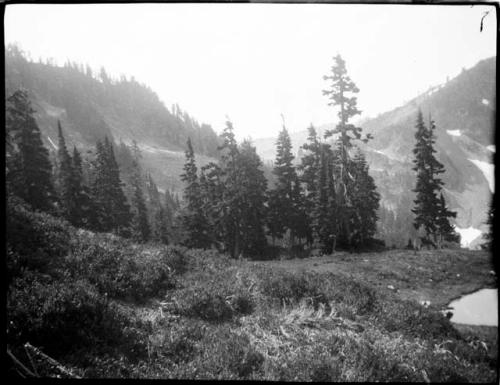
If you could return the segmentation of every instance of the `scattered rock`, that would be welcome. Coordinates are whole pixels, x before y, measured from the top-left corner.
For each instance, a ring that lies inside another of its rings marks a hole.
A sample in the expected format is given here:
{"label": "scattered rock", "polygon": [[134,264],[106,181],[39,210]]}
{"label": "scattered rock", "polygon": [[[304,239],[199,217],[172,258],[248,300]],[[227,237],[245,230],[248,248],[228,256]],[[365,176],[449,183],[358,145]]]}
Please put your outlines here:
{"label": "scattered rock", "polygon": [[387,288],[391,290],[395,290],[395,287],[392,285],[388,285]]}
{"label": "scattered rock", "polygon": [[488,272],[492,275],[496,275],[495,272],[496,271],[491,270]]}
{"label": "scattered rock", "polygon": [[457,273],[456,277],[457,276],[458,279],[460,276],[461,275]]}
{"label": "scattered rock", "polygon": [[424,307],[426,308],[430,306],[431,302],[428,300],[424,300],[420,301],[420,304]]}

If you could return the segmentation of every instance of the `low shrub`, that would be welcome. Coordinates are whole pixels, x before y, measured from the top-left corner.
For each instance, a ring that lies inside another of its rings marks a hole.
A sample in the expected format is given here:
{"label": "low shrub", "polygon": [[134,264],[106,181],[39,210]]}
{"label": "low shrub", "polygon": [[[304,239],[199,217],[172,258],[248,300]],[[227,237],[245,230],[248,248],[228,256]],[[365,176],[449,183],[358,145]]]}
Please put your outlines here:
{"label": "low shrub", "polygon": [[181,250],[186,257],[188,262],[188,269],[192,271],[200,271],[208,273],[216,273],[231,266],[233,262],[229,256],[224,254],[220,254],[217,250],[211,249],[207,250],[199,249],[186,249],[182,247],[177,247],[178,250]]}
{"label": "low shrub", "polygon": [[86,282],[81,280],[52,282],[50,279],[28,274],[21,279],[16,279],[13,283],[7,297],[7,340],[10,345],[20,346],[27,341],[40,348],[46,353],[55,357],[59,357],[73,350],[85,348],[90,348],[95,345],[113,345],[130,342],[123,330],[127,325],[126,319],[100,295]]}
{"label": "low shrub", "polygon": [[259,274],[261,290],[263,294],[271,298],[278,299],[280,303],[287,302],[296,302],[303,298],[311,298],[318,299],[318,297],[323,297],[321,291],[320,284],[316,278],[316,273],[309,272],[291,273],[284,270],[275,269],[269,270],[262,270]]}
{"label": "low shrub", "polygon": [[261,368],[264,361],[264,357],[252,347],[248,338],[245,334],[234,333],[227,325],[221,325],[211,332],[206,334],[206,336],[201,342],[204,349],[203,353],[196,357],[194,363],[199,374],[195,377],[201,379],[252,379]]}
{"label": "low shrub", "polygon": [[7,260],[8,274],[12,278],[20,275],[23,269],[35,270],[44,273],[50,272],[61,265],[64,256],[69,252],[71,232],[75,230],[65,221],[44,213],[31,211],[20,199],[10,198],[7,203],[6,228],[6,238],[10,253]]}
{"label": "low shrub", "polygon": [[84,277],[97,287],[100,293],[105,293],[113,298],[140,301],[145,301],[152,297],[158,297],[164,295],[168,289],[175,287],[176,281],[174,274],[185,271],[187,263],[183,254],[177,248],[163,247],[155,247],[148,245],[135,245],[127,240],[106,234],[95,234],[91,233],[75,241],[72,247],[73,253],[67,259],[67,266],[72,275],[76,277]]}
{"label": "low shrub", "polygon": [[446,338],[460,338],[460,335],[445,316],[440,313],[433,310],[422,307],[417,303],[412,301],[394,300],[387,299],[379,303],[375,313],[375,318],[388,332],[399,331],[406,335],[425,339]]}
{"label": "low shrub", "polygon": [[237,315],[251,314],[256,306],[255,298],[249,290],[250,284],[238,274],[237,268],[223,270],[215,273],[204,273],[192,274],[187,282],[184,282],[185,288],[176,291],[172,296],[178,305],[179,313],[189,317],[194,317],[213,322],[222,322],[227,321]]}
{"label": "low shrub", "polygon": [[327,306],[327,310],[332,301],[355,309],[357,314],[364,314],[370,312],[374,308],[376,301],[375,292],[370,288],[356,281],[330,273],[320,273],[308,271],[293,273],[277,269],[265,270],[259,273],[261,287],[263,294],[271,298],[278,299],[280,303],[287,302],[297,302],[304,298],[311,298],[315,307],[321,303]]}

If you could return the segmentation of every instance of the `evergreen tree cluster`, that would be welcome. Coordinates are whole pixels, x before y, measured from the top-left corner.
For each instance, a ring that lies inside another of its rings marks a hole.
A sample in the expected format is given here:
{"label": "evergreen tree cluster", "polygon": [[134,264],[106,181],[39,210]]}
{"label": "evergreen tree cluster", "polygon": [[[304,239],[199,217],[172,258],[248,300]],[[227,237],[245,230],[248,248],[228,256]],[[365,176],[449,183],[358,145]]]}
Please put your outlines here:
{"label": "evergreen tree cluster", "polygon": [[[300,149],[303,156],[296,165],[289,134],[284,123],[276,143],[276,158],[273,167],[274,187],[268,190],[262,162],[250,140],[237,143],[230,120],[219,138],[219,161],[210,163],[198,170],[191,138],[187,139],[186,160],[181,178],[185,185],[182,209],[178,197],[166,190],[163,198],[153,179],[141,166],[141,152],[136,142],[129,146],[122,142],[117,147],[107,136],[97,141],[94,156],[84,160],[76,147],[69,152],[61,123],[57,123],[58,143],[54,167],[42,142],[27,91],[18,90],[6,100],[6,173],[8,193],[19,196],[37,210],[48,211],[66,218],[74,226],[131,237],[140,242],[152,241],[166,243],[181,240],[186,246],[196,248],[216,248],[235,257],[259,258],[269,254],[269,243],[275,245],[277,240],[291,250],[301,250],[306,245],[327,254],[339,249],[349,250],[374,247],[378,242],[374,238],[377,231],[378,212],[390,217],[392,213],[380,208],[380,197],[363,153],[356,142],[373,139],[369,134],[362,138],[362,129],[349,122],[358,113],[356,93],[360,91],[347,74],[344,60],[337,54],[327,80],[331,81],[329,89],[324,91],[330,105],[338,110],[339,123],[321,138],[311,124],[307,141]],[[434,155],[435,125],[431,119],[427,129],[420,111],[417,122],[414,168],[417,175],[415,191],[414,226],[417,231],[424,231],[427,239],[439,247],[445,242],[455,242],[459,238],[449,220],[457,215],[448,208],[442,191],[443,183],[439,176],[445,169]],[[175,105],[172,110],[186,122],[190,118]],[[102,81],[108,81],[102,72]]]}
{"label": "evergreen tree cluster", "polygon": [[352,142],[356,140],[368,140],[369,136],[361,139],[361,129],[349,123],[349,119],[358,113],[355,94],[358,90],[346,73],[345,64],[341,57],[337,55],[335,64],[332,68],[332,76],[325,78],[332,80],[331,90],[325,92],[331,99],[331,105],[340,107],[340,122],[335,129],[325,134],[325,139],[340,133],[334,145],[321,141],[313,126],[309,128],[308,142],[301,147],[304,152],[300,165],[295,166],[290,137],[284,123],[276,143],[277,153],[273,171],[276,182],[273,189],[267,190],[266,180],[261,169],[262,164],[254,148],[247,140],[240,145],[236,143],[231,122],[228,122],[222,135],[221,158],[218,164],[213,163],[204,167],[198,177],[191,145],[189,140],[184,174],[186,207],[183,221],[186,231],[186,244],[201,247],[218,246],[234,257],[241,255],[254,257],[262,254],[267,246],[267,234],[273,244],[279,239],[291,249],[303,247],[305,242],[312,247],[320,248],[323,253],[330,253],[338,247],[351,249],[366,246],[372,243],[375,232],[380,197],[363,154]]}
{"label": "evergreen tree cluster", "polygon": [[75,145],[71,154],[67,147],[62,126],[58,120],[58,141],[55,164],[51,163],[48,150],[44,147],[27,90],[18,90],[6,99],[6,170],[7,192],[16,195],[32,206],[34,210],[46,211],[63,217],[74,226],[102,232],[112,232],[127,237],[132,237],[139,242],[154,241],[168,243],[169,235],[174,228],[174,216],[179,206],[179,201],[170,191],[166,192],[164,202],[151,175],[144,176],[140,164],[140,150],[135,142],[130,149],[122,143],[119,145],[120,156],[131,161],[127,171],[128,183],[123,183],[124,179],[116,159],[114,143],[107,137],[96,142],[95,157],[85,162]]}
{"label": "evergreen tree cluster", "polygon": [[235,258],[240,256],[251,257],[263,256],[266,250],[265,224],[266,214],[266,194],[267,182],[262,169],[262,163],[254,147],[249,141],[245,141],[239,145],[235,140],[232,123],[228,120],[222,136],[223,142],[220,148],[221,156],[218,163],[210,163],[203,167],[199,176],[197,170],[194,153],[189,139],[187,143],[185,171],[182,178],[186,185],[184,192],[185,205],[182,220],[186,234],[185,245],[193,247],[208,248],[213,246]]}

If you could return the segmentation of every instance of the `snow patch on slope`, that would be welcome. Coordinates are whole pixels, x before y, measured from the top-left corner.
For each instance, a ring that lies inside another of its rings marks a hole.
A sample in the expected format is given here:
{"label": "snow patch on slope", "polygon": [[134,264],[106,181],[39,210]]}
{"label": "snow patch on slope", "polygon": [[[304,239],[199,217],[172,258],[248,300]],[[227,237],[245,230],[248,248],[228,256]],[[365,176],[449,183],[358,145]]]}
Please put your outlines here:
{"label": "snow patch on slope", "polygon": [[454,226],[456,231],[460,234],[461,238],[461,247],[464,248],[469,248],[469,247],[473,241],[477,239],[482,234],[481,230],[474,228],[471,226],[468,228],[459,228],[458,226]]}
{"label": "snow patch on slope", "polygon": [[449,135],[454,136],[461,136],[461,134],[460,130],[446,130]]}
{"label": "snow patch on slope", "polygon": [[483,98],[482,100],[482,104],[487,105],[489,105],[489,101],[488,100]]}
{"label": "snow patch on slope", "polygon": [[[153,154],[164,154],[169,155],[173,157],[182,157],[184,156],[184,152],[180,151],[174,151],[166,149],[148,145],[143,143],[139,143],[137,144],[140,150],[146,152]],[[132,140],[123,140],[124,143],[129,146],[132,146],[133,142]]]}
{"label": "snow patch on slope", "polygon": [[372,151],[379,154],[383,155],[389,159],[392,160],[396,161],[401,162],[402,159],[399,159],[393,156],[387,152],[379,150],[377,150],[373,149]]}
{"label": "snow patch on slope", "polygon": [[487,150],[489,150],[491,152],[496,152],[496,148],[495,145],[490,145],[486,146]]}
{"label": "snow patch on slope", "polygon": [[467,159],[473,163],[481,170],[488,182],[489,186],[491,192],[494,192],[494,164],[491,164],[487,162],[471,159]]}
{"label": "snow patch on slope", "polygon": [[48,140],[55,150],[59,149],[58,148],[55,144],[51,139],[49,136],[47,136]]}

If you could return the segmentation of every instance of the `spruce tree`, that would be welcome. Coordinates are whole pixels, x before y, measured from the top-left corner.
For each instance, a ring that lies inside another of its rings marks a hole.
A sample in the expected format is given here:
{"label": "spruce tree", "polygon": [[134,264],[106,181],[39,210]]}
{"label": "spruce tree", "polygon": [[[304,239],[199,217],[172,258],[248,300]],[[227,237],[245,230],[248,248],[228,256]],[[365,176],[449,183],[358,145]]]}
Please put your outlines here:
{"label": "spruce tree", "polygon": [[306,213],[307,219],[306,239],[310,246],[312,246],[313,240],[313,230],[312,232],[314,217],[313,218],[317,192],[317,182],[316,177],[318,173],[318,169],[320,164],[320,142],[316,131],[312,123],[308,129],[308,134],[307,143],[303,144],[301,148],[306,151],[305,155],[301,158],[301,163],[298,168],[301,173],[300,180],[305,187],[304,190],[304,208]]}
{"label": "spruce tree", "polygon": [[319,248],[323,254],[331,254],[335,247],[337,239],[338,227],[338,221],[335,188],[333,177],[333,155],[329,145],[322,143],[319,148],[319,162],[315,179],[316,181],[314,207],[312,214],[312,225],[315,239]]}
{"label": "spruce tree", "polygon": [[234,135],[233,126],[231,122],[227,119],[226,126],[221,136],[224,143],[219,148],[221,151],[220,167],[223,173],[223,183],[224,185],[221,212],[221,228],[223,232],[225,250],[234,258],[239,257],[241,253],[242,244],[242,226],[241,222],[243,203],[243,192],[239,172],[239,152],[237,143]]}
{"label": "spruce tree", "polygon": [[302,240],[307,240],[305,241],[312,245],[312,232],[310,224],[310,219],[308,215],[308,211],[307,199],[304,192],[298,175],[296,174],[293,182],[292,191],[292,214],[291,219],[295,234],[299,241],[299,247],[302,248]]}
{"label": "spruce tree", "polygon": [[209,229],[207,220],[203,212],[201,202],[201,198],[194,152],[192,146],[190,138],[188,138],[187,147],[185,154],[186,158],[186,162],[184,166],[184,172],[181,176],[181,180],[185,183],[184,194],[185,207],[182,219],[183,227],[187,236],[184,242],[187,247],[200,248],[206,248],[210,247]]}
{"label": "spruce tree", "polygon": [[339,228],[338,226],[339,235],[343,243],[348,247],[352,246],[352,236],[355,230],[350,228],[353,222],[354,211],[353,206],[353,184],[354,180],[352,168],[352,161],[349,154],[355,140],[361,140],[365,142],[372,138],[370,134],[361,139],[361,135],[362,129],[350,123],[349,120],[361,112],[357,108],[357,98],[355,95],[360,91],[347,73],[345,62],[339,54],[334,59],[335,63],[331,68],[331,75],[324,76],[324,80],[331,80],[330,89],[322,91],[330,100],[328,105],[339,108],[338,116],[339,122],[333,130],[328,130],[325,134],[325,138],[335,135],[339,136],[337,141],[338,149],[338,156],[336,156],[335,172],[337,176],[335,180],[336,199],[338,220]]}
{"label": "spruce tree", "polygon": [[155,182],[150,174],[148,174],[147,181],[147,189],[149,197],[150,207],[150,211],[152,212],[151,221],[150,219],[152,233],[151,235],[153,240],[164,244],[168,244],[168,232],[169,234],[167,212],[164,206],[161,201],[159,192]]}
{"label": "spruce tree", "polygon": [[7,163],[7,184],[11,191],[23,199],[35,209],[45,211],[54,211],[57,199],[52,181],[52,166],[49,159],[49,153],[43,144],[40,131],[33,115],[34,111],[26,91],[18,90],[8,98],[6,106],[6,133],[9,139]]}
{"label": "spruce tree", "polygon": [[375,234],[377,229],[377,212],[379,208],[380,195],[376,190],[375,182],[369,174],[369,168],[364,155],[358,147],[353,162],[353,174],[354,178],[353,195],[354,216],[353,223],[354,234],[353,235],[353,245],[358,247],[365,245],[367,241],[371,240]]}
{"label": "spruce tree", "polygon": [[242,195],[243,196],[241,212],[242,244],[241,251],[244,257],[261,257],[265,254],[267,244],[264,227],[265,227],[266,207],[265,208],[266,196],[267,182],[262,169],[262,162],[256,151],[255,147],[248,141],[243,141],[240,147],[239,164],[240,169],[241,187],[244,191]]}
{"label": "spruce tree", "polygon": [[291,246],[293,247],[298,231],[298,224],[296,221],[296,214],[294,210],[294,205],[296,205],[300,199],[300,184],[294,190],[294,184],[297,180],[296,170],[293,164],[294,157],[292,153],[292,147],[290,137],[284,124],[282,130],[279,134],[276,144],[276,158],[274,165],[273,172],[277,179],[275,187],[269,194],[270,195],[269,204],[270,208],[269,213],[269,222],[272,235],[281,238],[285,232],[289,231],[290,235]]}
{"label": "spruce tree", "polygon": [[95,211],[96,225],[93,230],[97,231],[110,232],[113,226],[111,215],[112,205],[109,184],[106,153],[102,141],[98,140],[96,143],[96,155],[93,164],[93,171],[92,175],[93,179],[92,188],[92,199],[95,203]]}
{"label": "spruce tree", "polygon": [[113,145],[106,136],[104,142],[98,141],[96,145],[96,157],[94,166],[95,170],[93,189],[93,196],[97,206],[97,214],[99,219],[99,223],[98,227],[99,231],[114,231],[119,234],[125,236],[130,236],[129,228],[131,217],[129,206],[122,188],[122,184],[119,173],[119,169],[114,156]]}
{"label": "spruce tree", "polygon": [[113,227],[118,234],[124,236],[130,236],[129,226],[130,227],[132,217],[129,204],[123,190],[124,183],[120,180],[120,171],[114,153],[114,147],[112,142],[106,135],[104,142],[104,147],[106,151],[107,161],[109,169],[108,170],[110,180],[109,180],[111,189],[113,208]]}
{"label": "spruce tree", "polygon": [[210,235],[211,243],[217,246],[218,249],[223,250],[225,235],[223,230],[224,220],[223,214],[225,209],[223,200],[225,187],[223,181],[224,176],[221,168],[218,164],[211,162],[201,168],[200,184],[202,207],[203,212],[209,223]]}
{"label": "spruce tree", "polygon": [[89,188],[84,182],[82,164],[82,158],[75,145],[73,149],[72,164],[73,173],[72,192],[75,202],[74,206],[75,210],[74,214],[72,217],[72,223],[74,226],[94,229],[98,228],[96,207],[91,197],[91,192]]}
{"label": "spruce tree", "polygon": [[440,195],[437,208],[438,209],[436,221],[438,238],[437,242],[439,247],[443,241],[449,242],[460,243],[460,236],[455,230],[453,226],[449,223],[449,218],[456,218],[457,213],[448,209],[444,196],[442,192],[440,192]]}
{"label": "spruce tree", "polygon": [[150,228],[148,220],[148,213],[143,193],[141,172],[137,157],[137,154],[133,162],[133,172],[131,180],[131,184],[133,189],[132,204],[133,209],[132,230],[134,239],[139,242],[145,242],[149,240],[150,236]]}
{"label": "spruce tree", "polygon": [[437,151],[434,149],[435,139],[434,131],[436,126],[431,118],[429,128],[424,125],[422,112],[419,110],[417,117],[416,130],[415,136],[416,140],[415,148],[413,150],[415,157],[413,161],[414,165],[413,170],[417,173],[416,185],[414,190],[416,197],[412,211],[415,215],[414,224],[415,229],[419,230],[421,227],[425,232],[425,237],[427,241],[431,242],[438,248],[440,244],[441,237],[456,239],[456,234],[454,234],[448,218],[457,216],[455,213],[447,209],[441,191],[444,184],[438,175],[444,172],[444,167],[433,154]]}
{"label": "spruce tree", "polygon": [[63,217],[73,224],[76,222],[76,203],[74,193],[74,171],[71,157],[67,149],[60,122],[58,119],[58,138],[57,161],[57,185],[58,189],[61,213],[62,213]]}

